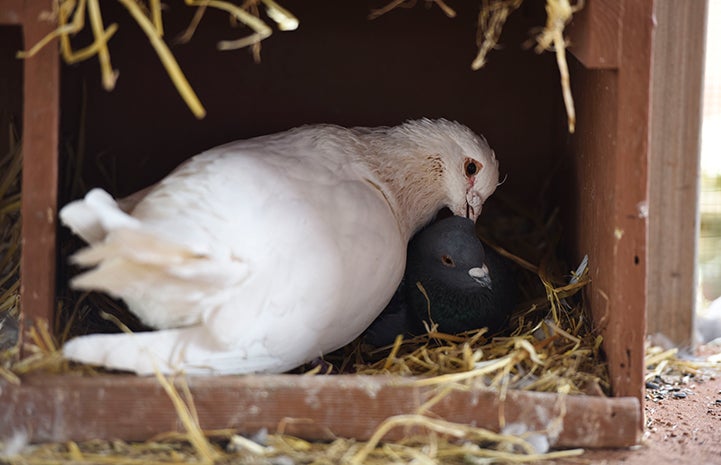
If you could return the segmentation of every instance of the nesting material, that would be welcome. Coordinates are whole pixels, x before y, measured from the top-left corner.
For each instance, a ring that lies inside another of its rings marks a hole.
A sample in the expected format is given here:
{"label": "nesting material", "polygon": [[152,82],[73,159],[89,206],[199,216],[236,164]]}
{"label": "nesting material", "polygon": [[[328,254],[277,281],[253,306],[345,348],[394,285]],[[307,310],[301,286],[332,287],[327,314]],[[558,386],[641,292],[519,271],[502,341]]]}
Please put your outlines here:
{"label": "nesting material", "polygon": [[[570,86],[570,81],[565,51],[568,44],[563,35],[565,27],[571,20],[573,15],[584,7],[584,0],[578,0],[576,4],[572,5],[569,0],[546,0],[547,22],[535,39],[536,44],[535,48],[536,54],[554,50],[560,75],[562,92],[567,115],[569,133],[574,133],[576,120],[575,109]],[[483,0],[478,17],[476,42],[478,47],[478,52],[471,64],[472,70],[478,70],[486,64],[486,58],[490,51],[497,47],[503,28],[509,15],[519,8],[524,0]],[[416,2],[405,0],[394,0],[383,7],[372,11],[370,19],[378,17],[394,9],[411,5]],[[456,16],[455,11],[440,0],[427,0],[427,3],[437,4],[447,16],[452,18]]]}
{"label": "nesting material", "polygon": [[571,5],[569,0],[547,0],[546,4],[547,20],[546,26],[542,32],[538,35],[537,40],[536,52],[540,53],[547,50],[555,50],[556,58],[561,80],[561,84],[568,122],[568,129],[569,133],[574,133],[576,120],[575,109],[571,92],[569,75],[565,52],[566,46],[566,42],[563,36],[563,30],[576,12],[583,8],[584,0],[578,0],[576,5]]}
{"label": "nesting material", "polygon": [[[165,435],[141,444],[116,441],[94,441],[33,446],[23,452],[20,460],[29,464],[63,460],[84,463],[165,463],[173,462],[214,463],[236,460],[257,463],[386,463],[393,461],[404,463],[482,463],[486,461],[521,463],[578,455],[583,451],[548,451],[548,438],[555,423],[551,420],[546,431],[517,431],[511,423],[500,434],[470,425],[449,422],[432,414],[433,406],[453,392],[484,384],[497,389],[502,397],[511,389],[528,389],[555,392],[562,396],[582,392],[602,395],[608,384],[599,350],[600,339],[594,337],[579,292],[588,282],[586,265],[571,273],[558,273],[555,269],[566,269],[551,255],[557,243],[556,215],[549,218],[499,221],[503,225],[531,224],[523,233],[511,234],[495,223],[482,224],[483,235],[523,268],[523,291],[528,299],[512,318],[516,328],[507,334],[492,337],[481,329],[458,335],[444,335],[431,330],[427,336],[408,341],[398,340],[384,358],[366,363],[365,358],[377,358],[377,354],[364,353],[358,344],[350,345],[342,355],[347,371],[368,375],[388,373],[415,377],[415,384],[435,387],[434,393],[417,411],[387,418],[367,442],[339,438],[331,442],[310,442],[283,434],[266,434],[254,439],[243,438],[230,431],[203,431],[199,426],[191,396],[182,379],[170,380],[158,375],[158,381],[172,400],[185,433]],[[29,357],[14,364],[11,369],[16,376],[33,371],[65,372],[79,370],[88,373],[91,369],[66,363],[59,357],[58,348],[45,324],[31,329],[27,351]],[[93,296],[85,296],[73,307],[80,312],[95,307],[120,315],[110,299],[89,301]],[[391,430],[413,430],[401,440],[388,441],[384,438]],[[525,260],[513,255],[523,249]],[[514,210],[508,216],[514,218],[523,214]],[[75,315],[81,321],[89,315]]]}
{"label": "nesting material", "polygon": [[496,47],[504,25],[509,15],[521,6],[523,0],[497,0],[491,1],[485,0],[478,16],[477,43],[479,50],[477,55],[471,65],[472,70],[477,70],[483,67],[486,63],[486,57],[490,51]]}
{"label": "nesting material", "polygon": [[[9,458],[9,462],[30,465],[70,462],[80,464],[144,464],[195,463],[200,464],[223,463],[250,463],[260,465],[284,465],[322,463],[342,465],[404,463],[445,464],[482,463],[537,463],[541,460],[550,460],[581,455],[582,451],[578,449],[541,453],[520,454],[513,449],[529,446],[524,440],[506,435],[487,435],[505,445],[496,449],[491,448],[492,442],[478,428],[479,434],[468,434],[466,442],[458,443],[444,438],[442,434],[433,434],[411,437],[403,441],[372,445],[372,449],[364,451],[370,444],[347,439],[337,439],[331,442],[310,442],[292,436],[260,433],[255,440],[236,435],[231,431],[210,431],[206,433],[216,461],[198,453],[184,434],[167,435],[144,443],[129,443],[117,440],[109,441],[96,440],[79,443],[72,442],[31,446],[26,448],[21,453]],[[458,424],[444,429],[462,431]]]}
{"label": "nesting material", "polygon": [[22,164],[22,157],[21,148],[13,127],[8,132],[10,137],[9,147],[0,154],[0,322],[7,316],[17,318],[19,314],[19,288],[20,236],[21,232],[20,215],[20,192]]}
{"label": "nesting material", "polygon": [[[375,19],[399,7],[412,7],[415,1],[403,0],[394,0],[380,8],[373,9],[369,15],[368,19]],[[436,4],[449,18],[453,18],[456,16],[456,12],[442,0],[426,0],[426,4]]]}
{"label": "nesting material", "polygon": [[[54,11],[48,13],[44,19],[59,23],[57,28],[26,51],[18,52],[18,58],[30,58],[54,40],[59,39],[61,55],[67,64],[71,64],[97,56],[100,68],[103,87],[107,90],[113,90],[119,73],[112,66],[108,43],[119,27],[116,22],[105,27],[99,0],[59,0],[54,3]],[[249,27],[253,33],[239,39],[220,41],[217,45],[219,50],[231,50],[250,47],[256,62],[260,62],[260,43],[272,34],[272,29],[261,17],[261,4],[265,9],[265,13],[281,31],[295,30],[299,24],[298,18],[273,0],[250,0],[238,5],[229,1],[215,0],[184,0],[187,7],[195,8],[195,15],[187,30],[176,40],[180,42],[189,41],[207,9],[212,8],[226,12],[233,22]],[[123,5],[146,35],[176,89],[194,115],[200,119],[204,118],[206,111],[166,43],[163,22],[163,8],[159,0],[149,0],[147,5],[137,0],[116,0]],[[574,6],[567,0],[546,0],[547,21],[545,26],[535,39],[537,53],[554,50],[559,71],[564,102],[567,114],[569,133],[575,132],[576,118],[565,51],[568,44],[562,33],[574,14],[583,8],[584,0],[578,0]],[[504,25],[509,15],[521,6],[523,0],[483,0],[478,17],[477,38],[478,53],[470,65],[474,71],[485,66],[487,54],[496,47]],[[93,37],[93,42],[84,48],[73,50],[70,38],[86,28],[86,14]],[[406,0],[394,0],[380,8],[370,10],[369,19],[374,19],[400,7],[412,6],[413,2]],[[427,0],[428,3],[437,5],[449,18],[454,18],[457,12],[443,0]]]}
{"label": "nesting material", "polygon": [[[545,51],[554,51],[560,75],[560,80],[567,116],[569,133],[574,133],[576,121],[575,108],[571,91],[569,74],[565,51],[567,44],[563,34],[566,26],[571,20],[573,15],[584,7],[584,0],[578,0],[575,5],[571,5],[570,0],[546,0],[547,21],[545,26],[535,38],[536,43],[535,50],[539,54]],[[477,70],[485,65],[487,55],[497,44],[501,34],[503,26],[510,14],[521,6],[523,0],[484,0],[478,19],[477,43],[479,51],[471,66],[473,70]]]}
{"label": "nesting material", "polygon": [[692,356],[688,354],[681,354],[678,348],[665,349],[661,347],[648,344],[646,348],[645,364],[646,368],[645,378],[646,400],[653,402],[661,402],[667,399],[682,399],[694,394],[695,383],[701,383],[718,377],[721,373],[721,354],[717,349],[715,354],[703,357]]}
{"label": "nesting material", "polygon": [[[594,334],[590,318],[578,293],[589,281],[586,261],[572,274],[570,282],[564,285],[555,284],[543,275],[547,272],[545,265],[540,268],[538,278],[546,293],[546,299],[531,298],[512,317],[510,334],[491,336],[481,329],[457,335],[441,334],[431,326],[427,335],[406,341],[399,337],[393,346],[384,349],[388,354],[376,362],[365,363],[361,352],[357,349],[349,355],[355,359],[355,372],[361,374],[390,374],[425,378],[417,382],[423,385],[442,385],[448,383],[480,382],[503,393],[510,389],[517,389],[578,394],[604,395],[610,391],[608,376],[601,352],[601,337]],[[346,358],[342,366],[348,366],[350,362]]]}
{"label": "nesting material", "polygon": [[8,368],[17,357],[19,305],[20,301],[20,263],[21,241],[20,192],[22,161],[21,147],[16,135],[15,128],[11,127],[9,131],[9,145],[0,151],[0,377],[16,382],[18,377]]}
{"label": "nesting material", "polygon": [[[59,38],[61,55],[66,63],[71,64],[97,56],[100,67],[103,87],[107,90],[113,90],[119,73],[112,66],[108,43],[119,27],[117,23],[113,23],[106,27],[103,21],[100,0],[59,0],[53,3],[54,9],[44,19],[58,23],[57,28],[29,49],[18,53],[18,58],[29,58],[55,40]],[[227,12],[234,21],[250,28],[253,32],[244,38],[220,42],[217,47],[221,50],[227,50],[254,46],[254,56],[259,59],[259,43],[271,35],[272,30],[260,17],[259,4],[263,5],[269,18],[275,22],[280,30],[292,30],[298,27],[298,19],[273,0],[249,0],[239,6],[228,1],[212,0],[185,0],[186,5],[197,9],[196,17],[183,38],[187,41],[208,7]],[[164,39],[163,10],[160,0],[150,0],[147,5],[137,0],[116,0],[124,6],[147,37],[177,90],[195,116],[201,120],[205,115],[206,111],[189,83]],[[86,28],[86,14],[93,37],[93,43],[81,49],[73,50],[70,38]]]}

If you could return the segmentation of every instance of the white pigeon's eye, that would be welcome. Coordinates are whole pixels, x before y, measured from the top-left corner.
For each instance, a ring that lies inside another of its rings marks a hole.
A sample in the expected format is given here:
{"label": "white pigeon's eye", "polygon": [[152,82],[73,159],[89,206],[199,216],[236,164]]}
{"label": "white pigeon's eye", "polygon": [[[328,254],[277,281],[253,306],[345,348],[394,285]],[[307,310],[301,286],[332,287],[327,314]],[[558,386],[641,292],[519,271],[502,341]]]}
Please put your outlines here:
{"label": "white pigeon's eye", "polygon": [[471,159],[466,159],[464,166],[464,170],[467,176],[469,177],[475,175],[483,166],[481,163]]}
{"label": "white pigeon's eye", "polygon": [[444,255],[441,257],[441,261],[444,266],[449,267],[455,267],[455,264],[453,260],[450,256],[446,255]]}

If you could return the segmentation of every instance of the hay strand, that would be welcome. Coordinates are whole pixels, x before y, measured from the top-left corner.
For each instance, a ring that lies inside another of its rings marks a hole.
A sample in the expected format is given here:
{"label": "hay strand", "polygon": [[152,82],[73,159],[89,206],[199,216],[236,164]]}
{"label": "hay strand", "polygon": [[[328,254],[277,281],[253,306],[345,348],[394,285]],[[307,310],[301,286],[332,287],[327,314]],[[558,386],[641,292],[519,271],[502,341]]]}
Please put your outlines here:
{"label": "hay strand", "polygon": [[52,335],[47,321],[43,320],[39,320],[27,330],[27,336],[28,342],[24,344],[25,356],[12,364],[10,369],[17,375],[23,375],[28,373],[40,371],[51,373],[64,373],[70,371],[68,361],[64,359],[58,348],[59,347]]}
{"label": "hay strand", "polygon": [[[537,44],[535,48],[536,53],[542,53],[546,51],[554,51],[556,58],[557,66],[559,70],[562,93],[567,116],[569,134],[575,132],[576,118],[574,102],[570,86],[570,80],[565,51],[567,45],[563,35],[564,30],[574,14],[583,8],[585,0],[578,0],[576,5],[571,5],[570,0],[546,0],[546,8],[547,18],[546,25],[536,38]],[[503,27],[509,15],[514,11],[519,8],[524,0],[484,0],[478,19],[477,36],[478,53],[471,65],[472,70],[478,70],[486,64],[486,56],[492,49],[496,47]]]}
{"label": "hay strand", "polygon": [[[412,415],[399,415],[388,418],[380,424],[371,437],[349,461],[349,465],[360,465],[368,462],[372,453],[384,452],[383,448],[378,447],[381,441],[391,430],[399,427],[420,429],[466,441],[463,445],[453,447],[450,443],[445,442],[442,448],[437,445],[422,457],[417,454],[421,451],[416,448],[411,456],[415,459],[423,458],[427,459],[428,463],[437,464],[436,458],[449,458],[453,456],[464,457],[468,455],[505,461],[511,463],[525,463],[557,458],[577,456],[583,453],[583,449],[576,449],[546,453],[540,453],[526,440],[521,437],[507,434],[500,434],[481,428],[450,422],[440,419],[410,414]],[[477,443],[485,444],[490,443],[502,444],[511,451],[497,450],[478,446]],[[424,434],[426,438],[433,438],[432,434]],[[395,451],[401,451],[396,446]],[[403,452],[410,452],[407,448]]]}
{"label": "hay strand", "polygon": [[150,0],[150,6],[152,22],[159,37],[164,37],[164,29],[163,25],[161,4],[160,0]]}
{"label": "hay strand", "polygon": [[[272,30],[259,18],[247,12],[243,8],[226,1],[214,0],[185,0],[186,4],[190,6],[205,7],[211,7],[225,11],[239,21],[252,29],[254,33],[244,38],[230,41],[220,41],[217,46],[219,50],[232,50],[247,47],[257,43],[268,37],[272,34]],[[254,6],[256,2],[250,2]]]}
{"label": "hay strand", "polygon": [[271,19],[275,21],[280,31],[291,31],[297,29],[299,25],[298,19],[289,11],[273,0],[262,0],[262,1],[266,7],[266,12]]}
{"label": "hay strand", "polygon": [[478,16],[477,27],[477,45],[479,49],[478,53],[471,65],[472,70],[478,70],[486,64],[486,57],[489,52],[496,47],[504,25],[509,15],[514,11],[519,8],[524,0],[484,0]]}
{"label": "hay strand", "polygon": [[537,45],[535,49],[538,54],[548,50],[555,50],[556,60],[560,75],[562,92],[567,115],[569,133],[574,133],[576,120],[575,109],[571,91],[569,75],[565,52],[566,42],[563,36],[563,31],[575,13],[583,8],[585,0],[578,0],[576,5],[571,5],[569,0],[546,0],[547,22],[545,28],[537,37]]}
{"label": "hay strand", "polygon": [[156,370],[156,378],[170,399],[181,422],[187,433],[187,438],[198,453],[201,463],[206,464],[212,464],[221,456],[218,452],[205,436],[197,420],[197,412],[182,400],[175,387],[159,370]]}
{"label": "hay strand", "polygon": [[[412,7],[415,1],[411,0],[393,0],[381,8],[372,9],[367,19],[373,20],[397,8],[407,8]],[[437,5],[447,17],[452,18],[456,16],[456,11],[446,4],[444,0],[426,0],[427,3]]]}
{"label": "hay strand", "polygon": [[205,117],[206,111],[178,65],[177,62],[153,24],[133,0],[118,0],[129,12],[146,35],[157,54],[170,78],[177,90],[196,118],[201,119]]}
{"label": "hay strand", "polygon": [[[55,39],[59,39],[61,56],[69,64],[76,63],[97,55],[101,71],[101,83],[107,91],[113,90],[118,77],[118,71],[112,68],[108,43],[118,29],[118,25],[114,23],[105,28],[103,23],[101,4],[99,0],[58,0],[54,13],[46,15],[49,19],[57,19],[58,26],[26,51],[18,51],[17,58],[30,59]],[[249,0],[242,7],[222,0],[184,0],[187,6],[198,8],[193,22],[181,39],[188,40],[199,22],[207,6],[228,12],[234,18],[254,31],[250,36],[236,40],[218,42],[218,49],[226,50],[252,46],[257,60],[259,60],[259,42],[271,35],[272,31],[257,15],[250,14],[246,9],[257,10],[257,4],[263,2],[268,15],[282,31],[295,30],[298,26],[298,19],[291,13],[273,0]],[[163,9],[160,0],[149,0],[147,11],[144,10],[145,5],[135,0],[116,0],[123,5],[147,37],[177,91],[195,117],[199,119],[204,118],[206,111],[185,76],[172,53],[164,42]],[[71,48],[70,37],[85,29],[85,16],[86,12],[94,40],[88,47],[75,51]]]}
{"label": "hay strand", "polygon": [[707,372],[714,373],[721,373],[721,359],[718,354],[713,355],[705,358],[699,358],[691,357],[687,355],[681,356],[678,348],[664,349],[661,347],[648,344],[644,361],[646,369],[645,382],[662,376],[677,375],[702,375]]}
{"label": "hay strand", "polygon": [[100,9],[99,0],[87,0],[88,14],[92,31],[95,38],[95,44],[97,44],[97,54],[100,65],[103,87],[109,91],[114,89],[118,75],[117,71],[114,71],[111,64],[109,51],[107,47],[106,36]]}
{"label": "hay strand", "polygon": [[10,366],[16,361],[20,351],[18,346],[19,336],[20,298],[21,210],[20,196],[22,165],[22,152],[15,126],[10,122],[7,132],[7,146],[2,148],[0,154],[0,376],[13,384],[19,383],[19,379]]}

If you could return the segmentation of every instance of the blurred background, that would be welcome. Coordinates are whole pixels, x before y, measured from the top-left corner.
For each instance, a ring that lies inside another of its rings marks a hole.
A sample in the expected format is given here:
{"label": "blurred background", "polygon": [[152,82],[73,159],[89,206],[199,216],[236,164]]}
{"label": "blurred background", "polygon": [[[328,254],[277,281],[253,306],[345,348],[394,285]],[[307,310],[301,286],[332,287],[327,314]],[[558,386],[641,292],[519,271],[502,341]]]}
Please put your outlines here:
{"label": "blurred background", "polygon": [[[721,0],[709,0],[708,7],[707,40],[706,48],[701,149],[700,237],[698,252],[699,274],[699,303],[697,307],[700,315],[707,315],[712,312],[721,318],[721,291],[721,26]],[[715,306],[710,305],[717,299]]]}

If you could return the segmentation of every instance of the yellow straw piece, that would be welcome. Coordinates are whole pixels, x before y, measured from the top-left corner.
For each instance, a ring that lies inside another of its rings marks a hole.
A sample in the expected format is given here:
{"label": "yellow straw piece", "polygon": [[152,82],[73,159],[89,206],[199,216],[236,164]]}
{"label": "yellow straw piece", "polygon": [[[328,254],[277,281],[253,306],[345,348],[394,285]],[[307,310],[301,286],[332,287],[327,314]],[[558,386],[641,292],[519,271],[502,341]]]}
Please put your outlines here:
{"label": "yellow straw piece", "polygon": [[185,0],[187,5],[196,6],[205,6],[223,10],[231,14],[242,23],[254,30],[256,32],[247,37],[233,41],[222,41],[218,43],[218,50],[227,50],[241,48],[255,44],[270,36],[272,31],[261,19],[248,13],[240,7],[229,2],[217,0]]}
{"label": "yellow straw piece", "polygon": [[156,378],[170,399],[180,420],[187,432],[189,440],[199,454],[201,463],[206,464],[212,464],[219,458],[219,454],[205,436],[199,424],[193,416],[189,407],[182,399],[173,385],[163,374],[156,370]]}
{"label": "yellow straw piece", "polygon": [[97,53],[100,65],[103,87],[107,90],[113,90],[117,79],[118,73],[113,71],[110,61],[110,55],[107,46],[105,30],[103,24],[99,3],[99,0],[88,0],[88,13],[92,30],[95,38],[95,42],[98,46]]}
{"label": "yellow straw piece", "polygon": [[183,73],[174,57],[163,40],[158,34],[152,23],[142,11],[134,0],[118,0],[130,13],[147,36],[176,88],[197,119],[201,119],[205,117],[206,111]]}
{"label": "yellow straw piece", "polygon": [[152,21],[157,33],[161,38],[164,34],[164,31],[162,17],[162,9],[160,0],[150,0],[150,6]]}
{"label": "yellow straw piece", "polygon": [[297,29],[299,25],[298,19],[290,12],[272,0],[262,0],[266,7],[266,11],[269,17],[275,21],[281,31],[289,31]]}

